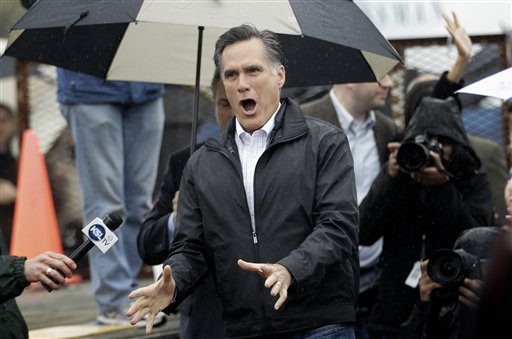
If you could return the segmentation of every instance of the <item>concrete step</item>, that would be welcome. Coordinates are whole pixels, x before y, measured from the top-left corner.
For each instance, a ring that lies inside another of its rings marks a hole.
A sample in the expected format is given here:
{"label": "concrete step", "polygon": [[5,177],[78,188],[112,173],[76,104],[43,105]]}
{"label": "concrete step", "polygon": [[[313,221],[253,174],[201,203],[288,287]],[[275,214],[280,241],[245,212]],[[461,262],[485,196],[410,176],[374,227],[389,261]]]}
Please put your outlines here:
{"label": "concrete step", "polygon": [[[85,280],[78,284],[68,285],[59,290],[49,293],[38,284],[33,284],[29,287],[16,299],[19,307],[28,325],[30,333],[30,339],[50,339],[91,338],[95,339],[148,338],[179,338],[179,315],[171,315],[164,324],[153,329],[152,335],[146,337],[144,328],[132,326],[100,326],[95,323],[97,314],[90,281]],[[151,280],[142,280],[140,286],[145,286],[151,283]]]}

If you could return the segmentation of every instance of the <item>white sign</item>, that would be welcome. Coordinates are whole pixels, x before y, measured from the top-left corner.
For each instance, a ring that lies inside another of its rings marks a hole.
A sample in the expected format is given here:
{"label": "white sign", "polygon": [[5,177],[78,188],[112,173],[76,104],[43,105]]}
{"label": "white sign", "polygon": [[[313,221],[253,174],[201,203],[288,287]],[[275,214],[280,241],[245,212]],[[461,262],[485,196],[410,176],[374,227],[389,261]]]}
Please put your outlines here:
{"label": "white sign", "polygon": [[439,1],[417,0],[413,1],[395,0],[355,0],[356,3],[388,40],[399,39],[413,39],[446,37],[448,34],[445,28],[445,24],[442,13],[451,15],[452,10],[456,13],[461,23],[470,36],[485,35],[500,35],[510,32],[512,28],[512,4],[511,0],[503,1],[477,1],[473,0],[459,1]]}
{"label": "white sign", "polygon": [[104,224],[103,220],[97,217],[81,230],[103,253],[106,253],[118,240],[117,236]]}
{"label": "white sign", "polygon": [[460,92],[486,96],[490,96],[498,98],[505,100],[512,98],[512,67],[502,71],[478,81],[463,88],[457,91],[456,93]]}

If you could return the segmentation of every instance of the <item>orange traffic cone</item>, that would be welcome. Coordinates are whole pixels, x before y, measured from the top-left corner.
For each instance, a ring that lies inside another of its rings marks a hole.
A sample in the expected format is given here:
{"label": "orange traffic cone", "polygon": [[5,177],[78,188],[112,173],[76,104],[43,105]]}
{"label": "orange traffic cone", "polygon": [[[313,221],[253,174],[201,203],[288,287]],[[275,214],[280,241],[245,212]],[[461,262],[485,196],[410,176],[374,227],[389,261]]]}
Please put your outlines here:
{"label": "orange traffic cone", "polygon": [[44,158],[41,152],[37,134],[31,130],[25,130],[23,133],[19,163],[17,190],[10,250],[11,255],[25,256],[31,258],[49,250],[59,253],[64,253],[60,237],[56,214],[50,188],[47,170]]}

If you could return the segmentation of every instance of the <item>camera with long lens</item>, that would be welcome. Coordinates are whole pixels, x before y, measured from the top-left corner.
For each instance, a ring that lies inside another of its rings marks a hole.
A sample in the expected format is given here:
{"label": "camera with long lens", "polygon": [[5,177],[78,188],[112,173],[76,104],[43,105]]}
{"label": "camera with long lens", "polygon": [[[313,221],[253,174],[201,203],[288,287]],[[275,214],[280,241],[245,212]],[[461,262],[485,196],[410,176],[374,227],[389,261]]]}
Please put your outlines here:
{"label": "camera with long lens", "polygon": [[438,292],[438,297],[445,299],[456,299],[458,294],[458,287],[462,285],[465,278],[476,279],[483,280],[481,268],[480,258],[468,253],[462,249],[453,250],[445,249],[440,249],[433,253],[433,254],[429,260],[427,267],[428,274],[432,280],[444,286],[444,290]]}
{"label": "camera with long lens", "polygon": [[397,162],[401,170],[408,173],[415,172],[427,167],[436,165],[430,154],[430,150],[438,154],[442,157],[443,153],[442,145],[438,141],[437,139],[431,138],[424,134],[420,134],[413,139],[405,142],[399,147],[397,155]]}

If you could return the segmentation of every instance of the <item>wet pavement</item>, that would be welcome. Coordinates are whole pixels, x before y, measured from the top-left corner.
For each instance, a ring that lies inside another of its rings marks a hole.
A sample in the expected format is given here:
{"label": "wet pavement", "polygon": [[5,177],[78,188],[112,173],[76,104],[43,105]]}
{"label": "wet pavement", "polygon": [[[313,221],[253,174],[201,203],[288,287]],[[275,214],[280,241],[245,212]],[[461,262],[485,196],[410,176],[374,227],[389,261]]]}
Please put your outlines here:
{"label": "wet pavement", "polygon": [[[179,338],[179,315],[171,315],[164,324],[154,329],[152,335],[146,336],[145,329],[133,326],[121,327],[112,327],[96,326],[96,307],[92,292],[90,281],[86,280],[78,284],[68,285],[61,289],[49,293],[37,284],[34,284],[25,290],[16,300],[27,323],[30,331],[30,338],[46,338],[50,339],[57,338],[86,338],[101,339],[132,338]],[[141,286],[145,286],[151,283],[151,279],[141,280]]]}

